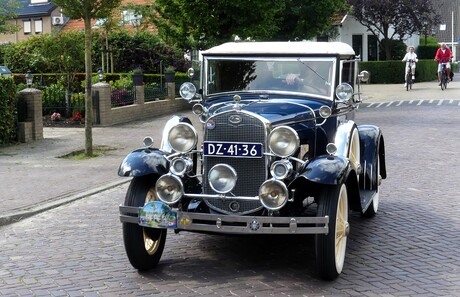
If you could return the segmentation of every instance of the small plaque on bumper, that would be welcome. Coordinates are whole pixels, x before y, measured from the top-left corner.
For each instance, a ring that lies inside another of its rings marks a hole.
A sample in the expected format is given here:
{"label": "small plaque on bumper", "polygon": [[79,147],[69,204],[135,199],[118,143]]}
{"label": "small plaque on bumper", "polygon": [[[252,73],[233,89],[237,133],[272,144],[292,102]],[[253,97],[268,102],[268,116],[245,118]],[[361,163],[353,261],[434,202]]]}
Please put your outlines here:
{"label": "small plaque on bumper", "polygon": [[162,202],[158,201],[153,201],[146,204],[143,208],[139,209],[139,225],[144,227],[157,228],[170,228],[174,229],[177,228],[177,213],[173,210],[166,204]]}

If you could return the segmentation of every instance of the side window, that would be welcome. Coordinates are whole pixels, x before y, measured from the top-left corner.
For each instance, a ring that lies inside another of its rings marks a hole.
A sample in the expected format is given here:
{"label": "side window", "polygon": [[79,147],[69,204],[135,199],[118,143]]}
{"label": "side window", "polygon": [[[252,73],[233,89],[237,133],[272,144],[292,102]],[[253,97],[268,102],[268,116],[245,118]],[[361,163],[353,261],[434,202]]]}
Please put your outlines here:
{"label": "side window", "polygon": [[341,83],[346,82],[344,83],[349,83],[354,89],[355,85],[355,61],[353,60],[349,61],[341,61],[342,65],[341,78]]}

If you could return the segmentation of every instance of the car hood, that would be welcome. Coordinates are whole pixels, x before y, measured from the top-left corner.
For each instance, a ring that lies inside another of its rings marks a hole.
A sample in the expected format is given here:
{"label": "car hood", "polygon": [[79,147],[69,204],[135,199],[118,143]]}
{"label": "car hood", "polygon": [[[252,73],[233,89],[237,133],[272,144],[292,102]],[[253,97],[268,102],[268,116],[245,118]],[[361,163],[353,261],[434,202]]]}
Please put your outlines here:
{"label": "car hood", "polygon": [[325,104],[324,102],[320,102],[313,100],[307,100],[277,99],[275,100],[243,100],[237,104],[228,102],[217,103],[213,102],[214,104],[208,106],[210,116],[223,112],[225,112],[236,109],[253,113],[258,115],[268,120],[273,126],[284,125],[295,122],[314,121],[319,108]]}

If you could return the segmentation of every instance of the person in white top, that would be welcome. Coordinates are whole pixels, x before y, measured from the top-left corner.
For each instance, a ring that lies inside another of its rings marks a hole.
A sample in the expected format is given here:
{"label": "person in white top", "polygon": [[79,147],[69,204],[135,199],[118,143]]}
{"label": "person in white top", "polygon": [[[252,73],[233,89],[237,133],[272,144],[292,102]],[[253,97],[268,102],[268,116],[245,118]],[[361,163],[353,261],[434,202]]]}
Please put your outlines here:
{"label": "person in white top", "polygon": [[[406,81],[407,79],[407,74],[406,76],[410,66],[412,69],[412,80],[416,79],[415,78],[415,67],[416,69],[415,63],[418,62],[417,54],[413,51],[415,51],[415,48],[413,46],[409,46],[408,51],[402,60],[402,62],[405,62],[406,64],[405,71],[405,75],[404,76]],[[405,83],[405,87],[407,84],[407,80]]]}

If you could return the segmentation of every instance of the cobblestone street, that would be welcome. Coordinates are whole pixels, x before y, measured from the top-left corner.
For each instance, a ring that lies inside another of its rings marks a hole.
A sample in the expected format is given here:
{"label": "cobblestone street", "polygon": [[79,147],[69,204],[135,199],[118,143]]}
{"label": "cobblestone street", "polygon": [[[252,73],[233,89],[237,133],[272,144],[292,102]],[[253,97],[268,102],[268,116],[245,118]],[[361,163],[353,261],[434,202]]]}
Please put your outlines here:
{"label": "cobblestone street", "polygon": [[360,109],[356,122],[376,124],[382,128],[385,138],[388,179],[384,180],[381,188],[379,213],[372,219],[365,219],[354,213],[350,219],[351,230],[343,273],[334,282],[325,282],[318,279],[315,273],[313,236],[243,237],[219,236],[169,232],[164,253],[157,270],[146,273],[139,273],[131,267],[124,251],[121,228],[118,216],[118,205],[123,202],[126,184],[54,209],[10,225],[0,227],[0,296],[148,296],[157,294],[163,296],[449,296],[460,296],[460,265],[459,258],[460,211],[459,192],[460,166],[457,160],[459,154],[457,145],[460,134],[459,106],[413,106]]}

